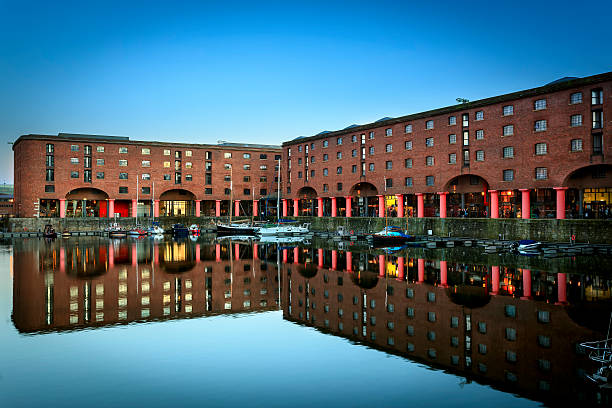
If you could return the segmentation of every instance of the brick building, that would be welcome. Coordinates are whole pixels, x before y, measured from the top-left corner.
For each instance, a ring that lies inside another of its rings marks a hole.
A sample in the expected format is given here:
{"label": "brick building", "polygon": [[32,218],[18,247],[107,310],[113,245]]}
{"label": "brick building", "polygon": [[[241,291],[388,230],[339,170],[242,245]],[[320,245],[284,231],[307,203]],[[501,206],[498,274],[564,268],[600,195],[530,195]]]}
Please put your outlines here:
{"label": "brick building", "polygon": [[276,168],[281,155],[280,147],[268,145],[230,143],[221,142],[217,145],[187,144],[135,141],[125,137],[118,137],[61,133],[56,136],[46,135],[26,135],[19,137],[14,144],[15,212],[18,217],[79,217],[83,216],[112,217],[115,213],[122,217],[134,216],[138,210],[139,216],[171,216],[194,215],[220,216],[229,214],[230,185],[233,185],[234,214],[267,213],[271,206],[276,209]]}
{"label": "brick building", "polygon": [[395,118],[384,118],[372,123],[295,139],[283,144],[287,166],[283,166],[284,190],[283,212],[290,215],[347,216],[393,216],[454,216],[463,215],[481,217],[545,217],[554,218],[603,216],[612,202],[612,72],[583,78],[565,78],[540,87]]}

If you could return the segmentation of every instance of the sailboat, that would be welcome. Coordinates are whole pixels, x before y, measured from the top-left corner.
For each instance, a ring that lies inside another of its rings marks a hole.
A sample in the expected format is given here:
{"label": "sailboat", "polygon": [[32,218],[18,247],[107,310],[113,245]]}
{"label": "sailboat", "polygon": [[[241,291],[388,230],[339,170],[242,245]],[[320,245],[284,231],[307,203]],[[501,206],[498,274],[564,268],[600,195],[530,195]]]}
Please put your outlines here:
{"label": "sailboat", "polygon": [[295,234],[305,234],[309,233],[310,227],[310,223],[304,223],[300,225],[297,225],[296,221],[290,220],[281,220],[279,216],[280,212],[280,195],[281,191],[280,187],[281,171],[281,164],[279,158],[278,165],[278,175],[277,179],[278,183],[277,204],[277,210],[276,212],[277,220],[276,224],[267,224],[259,228],[258,234],[262,235],[272,235]]}
{"label": "sailboat", "polygon": [[224,235],[236,235],[251,236],[256,234],[260,227],[255,227],[251,224],[241,223],[232,223],[232,219],[233,207],[232,205],[233,201],[233,172],[230,168],[230,189],[229,212],[229,223],[225,224],[217,224],[217,234]]}
{"label": "sailboat", "polygon": [[143,236],[147,235],[147,231],[139,226],[138,223],[138,179],[137,177],[136,196],[136,210],[134,216],[135,214],[135,226],[132,230],[131,228],[128,232],[128,235],[133,236]]}

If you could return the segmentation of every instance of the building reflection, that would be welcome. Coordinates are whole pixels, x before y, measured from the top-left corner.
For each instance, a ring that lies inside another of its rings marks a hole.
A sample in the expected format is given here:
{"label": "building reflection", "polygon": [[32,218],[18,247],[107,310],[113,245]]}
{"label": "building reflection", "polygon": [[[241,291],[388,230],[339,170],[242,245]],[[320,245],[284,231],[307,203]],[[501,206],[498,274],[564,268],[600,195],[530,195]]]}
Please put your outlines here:
{"label": "building reflection", "polygon": [[278,273],[275,248],[235,244],[200,245],[190,242],[139,240],[105,240],[90,238],[77,240],[56,240],[39,244],[38,240],[15,242],[13,300],[13,319],[15,327],[21,332],[30,333],[103,326],[122,323],[272,310],[278,309]]}
{"label": "building reflection", "polygon": [[595,276],[551,272],[491,265],[470,265],[453,262],[375,253],[356,252],[303,247],[283,252],[283,314],[285,319],[316,328],[324,332],[454,373],[500,389],[543,401],[561,401],[594,398],[595,392],[585,388],[583,373],[594,371],[594,367],[577,345],[583,341],[604,338],[610,311],[610,280]]}

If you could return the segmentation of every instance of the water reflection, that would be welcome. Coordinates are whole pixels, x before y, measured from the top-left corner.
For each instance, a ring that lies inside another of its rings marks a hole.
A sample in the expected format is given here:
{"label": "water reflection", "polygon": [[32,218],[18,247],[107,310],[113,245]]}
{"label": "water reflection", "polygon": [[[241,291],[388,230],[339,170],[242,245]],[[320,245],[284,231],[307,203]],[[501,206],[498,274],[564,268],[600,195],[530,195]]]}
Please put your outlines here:
{"label": "water reflection", "polygon": [[532,261],[517,268],[518,261],[501,257],[479,257],[473,253],[409,249],[390,254],[378,251],[321,248],[321,244],[270,244],[228,241],[214,242],[207,238],[198,241],[112,240],[88,237],[79,239],[49,241],[30,240],[14,241],[13,323],[20,332],[29,334],[102,327],[109,325],[282,309],[284,319],[434,367],[513,393],[547,402],[573,400],[596,401],[596,393],[583,384],[582,376],[595,368],[577,346],[579,342],[603,338],[611,309],[609,259],[592,259],[600,273],[586,266],[577,268],[584,260]]}

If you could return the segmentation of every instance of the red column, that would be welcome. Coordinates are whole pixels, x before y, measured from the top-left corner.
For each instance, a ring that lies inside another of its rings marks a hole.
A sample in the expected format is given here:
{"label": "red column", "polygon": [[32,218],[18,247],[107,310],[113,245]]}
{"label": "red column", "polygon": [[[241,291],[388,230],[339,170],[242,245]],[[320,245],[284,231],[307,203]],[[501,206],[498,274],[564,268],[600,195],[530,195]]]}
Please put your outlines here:
{"label": "red column", "polygon": [[235,203],[234,214],[235,216],[239,216],[240,210],[240,200],[235,200],[234,205]]}
{"label": "red column", "polygon": [[318,203],[317,213],[318,217],[323,217],[323,199],[322,197],[318,197],[317,199]]}
{"label": "red column", "polygon": [[520,189],[522,201],[521,210],[521,218],[524,219],[529,219],[530,217],[530,190],[528,189]]}
{"label": "red column", "polygon": [[440,286],[444,287],[448,287],[447,278],[447,261],[440,261],[440,276],[441,284]]}
{"label": "red column", "polygon": [[352,272],[352,252],[348,251],[346,253],[345,251],[346,259],[346,269],[349,273]]}
{"label": "red column", "polygon": [[380,217],[384,217],[385,215],[385,209],[384,196],[382,195],[377,195],[378,199],[378,216]]}
{"label": "red column", "polygon": [[67,200],[63,199],[60,199],[60,218],[65,218],[66,211],[65,208],[66,208],[65,201]]}
{"label": "red column", "polygon": [[424,198],[423,193],[416,193],[417,199],[417,217],[419,218],[423,218],[424,216]]}
{"label": "red column", "polygon": [[398,257],[398,273],[397,280],[402,281],[404,280],[404,275],[405,277],[404,270],[404,257]]}
{"label": "red column", "polygon": [[352,216],[352,211],[351,202],[352,198],[351,196],[347,196],[345,197],[346,203],[346,217],[348,218]]}
{"label": "red column", "polygon": [[215,206],[215,213],[216,217],[220,217],[221,215],[221,200],[214,200],[216,201]]}
{"label": "red column", "polygon": [[196,263],[199,263],[201,261],[200,248],[200,244],[196,244],[195,249],[196,252],[195,253]]}
{"label": "red column", "polygon": [[531,297],[531,271],[528,269],[523,269],[522,273],[523,287],[523,295],[520,299],[530,299]]}
{"label": "red column", "polygon": [[568,188],[566,187],[553,187],[556,192],[556,219],[565,219],[565,193]]}
{"label": "red column", "polygon": [[381,277],[385,277],[386,273],[385,266],[385,255],[382,255],[382,254],[378,256],[379,260],[379,276]]}
{"label": "red column", "polygon": [[131,262],[133,266],[137,265],[137,248],[135,243],[133,243],[131,249],[131,253],[132,257]]}
{"label": "red column", "polygon": [[196,200],[195,203],[195,217],[200,217],[200,208],[201,204],[200,200]]}
{"label": "red column", "polygon": [[[109,199],[108,202],[108,214],[107,214],[109,218],[113,218],[114,216],[114,204],[115,200],[113,199]],[[61,210],[61,201],[60,203],[60,212]]]}
{"label": "red column", "polygon": [[240,255],[239,244],[235,243],[237,244],[234,244],[234,256],[236,261],[240,260]]}
{"label": "red column", "polygon": [[297,246],[293,248],[293,262],[294,264],[298,264],[299,262],[299,246],[298,248]]}
{"label": "red column", "polygon": [[567,275],[564,273],[559,273],[557,274],[558,296],[558,301],[555,303],[558,305],[563,305],[567,304],[567,292],[566,294],[567,286]]}
{"label": "red column", "polygon": [[[65,272],[66,263],[65,256],[65,249],[64,247],[60,247],[60,263],[59,267],[61,272]],[[114,263],[113,249],[112,242],[110,246],[109,244],[109,267],[113,265]]]}
{"label": "red column", "polygon": [[216,257],[216,261],[219,262],[221,261],[221,246],[220,244],[216,244],[215,247]]}
{"label": "red column", "polygon": [[259,259],[258,256],[258,244],[255,244],[254,242],[253,247],[253,259]]}
{"label": "red column", "polygon": [[418,283],[422,283],[424,282],[425,266],[424,259],[419,259],[417,260],[418,268]]}
{"label": "red column", "polygon": [[331,197],[331,216],[333,217],[337,217],[337,204],[336,197]]}
{"label": "red column", "polygon": [[159,245],[155,244],[154,245],[154,264],[158,265],[159,263]]}
{"label": "red column", "polygon": [[319,248],[318,251],[318,266],[319,268],[323,268],[324,264],[324,252],[322,248]]}
{"label": "red column", "polygon": [[132,210],[131,217],[136,217],[137,213],[137,201],[136,199],[132,199]]}
{"label": "red column", "polygon": [[500,286],[500,277],[499,266],[493,266],[491,267],[492,273],[492,280],[491,278],[492,283],[492,287],[491,294],[496,296],[499,292]]}
{"label": "red column", "polygon": [[499,218],[499,212],[498,195],[498,191],[496,190],[489,190],[490,196],[490,202],[491,206],[490,213],[490,218],[496,219]]}
{"label": "red column", "polygon": [[404,216],[404,203],[403,194],[396,194],[397,206],[397,217],[403,218]]}
{"label": "red column", "polygon": [[282,199],[282,216],[285,217],[286,217],[288,212],[287,203],[287,199]]}
{"label": "red column", "polygon": [[440,218],[446,218],[447,216],[447,201],[446,197],[448,194],[448,192],[438,192],[439,198],[439,210]]}
{"label": "red column", "polygon": [[259,200],[253,200],[253,214],[251,214],[255,217],[259,216],[258,207]]}
{"label": "red column", "polygon": [[337,254],[338,254],[337,250],[332,250],[332,262],[331,269],[333,270],[337,270]]}
{"label": "red column", "polygon": [[160,200],[154,200],[154,217],[157,218],[159,217],[160,207]]}
{"label": "red column", "polygon": [[299,215],[299,199],[293,199],[293,213],[294,217],[298,217]]}
{"label": "red column", "polygon": [[283,263],[287,263],[288,257],[288,251],[287,249],[283,249],[283,253],[282,255],[283,259]]}

